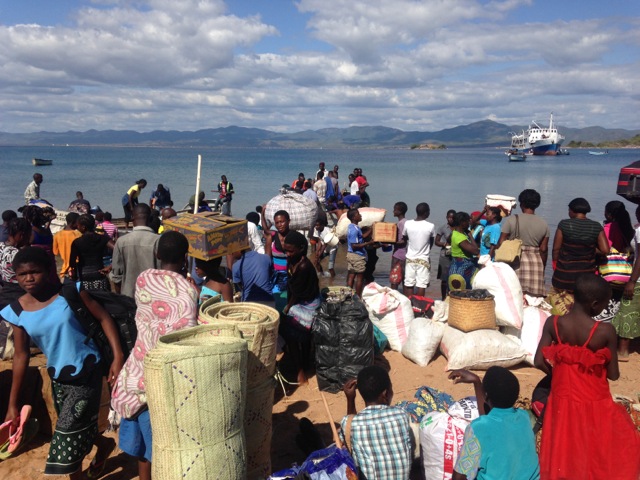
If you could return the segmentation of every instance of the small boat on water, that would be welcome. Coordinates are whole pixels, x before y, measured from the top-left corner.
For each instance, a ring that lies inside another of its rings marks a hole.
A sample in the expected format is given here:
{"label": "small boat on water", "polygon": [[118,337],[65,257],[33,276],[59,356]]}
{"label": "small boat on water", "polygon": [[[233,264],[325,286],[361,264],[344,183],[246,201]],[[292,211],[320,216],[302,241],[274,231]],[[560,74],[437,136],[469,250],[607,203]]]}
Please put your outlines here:
{"label": "small boat on water", "polygon": [[591,155],[601,156],[602,155],[606,155],[609,153],[608,150],[604,150],[606,151],[589,151],[588,153]]}
{"label": "small boat on water", "polygon": [[570,151],[566,148],[560,148],[557,153],[557,155],[570,155]]}
{"label": "small boat on water", "polygon": [[36,158],[33,158],[32,160],[32,164],[35,166],[49,166],[53,164],[53,160]]}
{"label": "small boat on water", "polygon": [[516,149],[511,149],[504,153],[508,156],[509,162],[522,162],[526,161],[526,154],[523,152]]}

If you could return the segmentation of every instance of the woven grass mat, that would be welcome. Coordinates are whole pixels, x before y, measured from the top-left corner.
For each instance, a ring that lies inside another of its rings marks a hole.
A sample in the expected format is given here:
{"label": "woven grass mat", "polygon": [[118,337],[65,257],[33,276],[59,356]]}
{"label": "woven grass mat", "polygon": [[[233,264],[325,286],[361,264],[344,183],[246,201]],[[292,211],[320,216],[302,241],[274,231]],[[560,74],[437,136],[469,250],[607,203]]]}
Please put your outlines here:
{"label": "woven grass mat", "polygon": [[227,336],[198,335],[198,330],[209,327],[193,327],[161,337],[155,349],[151,350],[145,358],[145,375],[147,395],[153,432],[153,477],[157,480],[171,480],[180,478],[194,480],[214,478],[234,480],[246,478],[246,443],[243,429],[246,394],[247,342],[238,337],[236,329],[225,329]]}

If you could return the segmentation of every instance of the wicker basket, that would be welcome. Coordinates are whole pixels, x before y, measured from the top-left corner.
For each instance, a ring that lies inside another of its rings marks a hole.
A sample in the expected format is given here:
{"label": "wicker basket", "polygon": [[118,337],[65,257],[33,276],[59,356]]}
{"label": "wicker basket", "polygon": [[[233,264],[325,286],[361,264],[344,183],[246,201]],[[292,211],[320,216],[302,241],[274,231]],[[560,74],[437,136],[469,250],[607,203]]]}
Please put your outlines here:
{"label": "wicker basket", "polygon": [[483,329],[496,329],[495,301],[492,295],[482,299],[467,298],[459,296],[459,292],[454,291],[450,292],[449,307],[448,325],[464,332],[468,332]]}

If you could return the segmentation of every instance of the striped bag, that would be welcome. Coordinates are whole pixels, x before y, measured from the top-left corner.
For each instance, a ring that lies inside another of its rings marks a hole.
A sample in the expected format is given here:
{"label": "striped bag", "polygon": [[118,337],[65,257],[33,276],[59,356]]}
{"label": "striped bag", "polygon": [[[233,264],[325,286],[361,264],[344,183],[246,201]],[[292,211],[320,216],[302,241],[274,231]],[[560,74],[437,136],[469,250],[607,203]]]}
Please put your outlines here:
{"label": "striped bag", "polygon": [[599,266],[599,274],[607,281],[613,284],[620,285],[626,284],[630,279],[633,267],[633,262],[632,255],[626,253],[622,253],[611,247],[610,253],[607,256],[607,261]]}

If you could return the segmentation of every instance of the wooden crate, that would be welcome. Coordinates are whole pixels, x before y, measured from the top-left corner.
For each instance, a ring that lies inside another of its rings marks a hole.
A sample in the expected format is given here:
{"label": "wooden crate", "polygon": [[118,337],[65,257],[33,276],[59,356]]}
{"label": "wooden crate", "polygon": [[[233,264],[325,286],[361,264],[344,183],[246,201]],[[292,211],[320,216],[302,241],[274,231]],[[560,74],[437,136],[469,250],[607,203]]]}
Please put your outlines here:
{"label": "wooden crate", "polygon": [[373,230],[372,237],[373,241],[384,243],[396,243],[397,239],[397,226],[395,223],[381,222],[377,222],[373,224]]}
{"label": "wooden crate", "polygon": [[209,212],[204,212],[197,214],[184,213],[166,220],[163,223],[165,230],[175,230],[184,234],[189,242],[189,255],[205,261],[220,257],[230,253],[237,252],[249,247],[247,220],[217,214]]}

